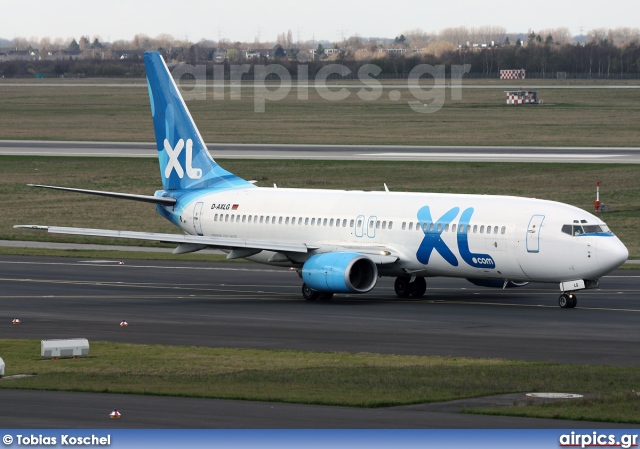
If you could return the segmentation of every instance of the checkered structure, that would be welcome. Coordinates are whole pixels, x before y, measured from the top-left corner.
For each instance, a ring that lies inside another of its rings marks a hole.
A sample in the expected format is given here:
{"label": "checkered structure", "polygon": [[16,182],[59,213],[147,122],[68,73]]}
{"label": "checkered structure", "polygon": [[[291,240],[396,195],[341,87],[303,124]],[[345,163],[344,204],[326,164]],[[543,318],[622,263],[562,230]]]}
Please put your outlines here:
{"label": "checkered structure", "polygon": [[506,103],[515,105],[522,104],[538,104],[537,91],[505,91],[507,95],[507,99]]}
{"label": "checkered structure", "polygon": [[500,70],[500,79],[525,79],[525,69],[520,69],[518,70]]}

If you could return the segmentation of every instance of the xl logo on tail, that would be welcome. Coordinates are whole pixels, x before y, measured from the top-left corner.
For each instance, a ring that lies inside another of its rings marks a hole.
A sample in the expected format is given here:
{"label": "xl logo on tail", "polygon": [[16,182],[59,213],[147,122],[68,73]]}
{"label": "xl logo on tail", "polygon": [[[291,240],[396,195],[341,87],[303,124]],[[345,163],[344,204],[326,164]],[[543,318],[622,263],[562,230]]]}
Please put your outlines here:
{"label": "xl logo on tail", "polygon": [[[179,178],[184,178],[184,170],[178,159],[179,155],[185,147],[185,143],[183,139],[179,140],[174,148],[170,147],[172,146],[166,138],[164,141],[164,148],[168,155],[169,159],[164,172],[165,178],[169,178],[173,170],[175,170]],[[202,169],[192,167],[193,157],[193,143],[192,139],[187,139],[186,146],[186,153],[185,164],[187,176],[192,179],[200,179],[202,176]]]}

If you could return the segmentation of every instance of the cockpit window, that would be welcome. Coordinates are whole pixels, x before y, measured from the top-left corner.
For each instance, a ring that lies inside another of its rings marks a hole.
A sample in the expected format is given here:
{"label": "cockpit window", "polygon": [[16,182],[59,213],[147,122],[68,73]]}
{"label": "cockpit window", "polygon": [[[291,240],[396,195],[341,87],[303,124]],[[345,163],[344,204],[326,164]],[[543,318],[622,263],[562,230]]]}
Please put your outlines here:
{"label": "cockpit window", "polygon": [[[610,232],[609,228],[605,225],[580,224],[576,224],[575,220],[573,225],[563,225],[561,230],[564,233],[575,236],[586,234],[609,233]],[[584,222],[586,220],[580,220]]]}

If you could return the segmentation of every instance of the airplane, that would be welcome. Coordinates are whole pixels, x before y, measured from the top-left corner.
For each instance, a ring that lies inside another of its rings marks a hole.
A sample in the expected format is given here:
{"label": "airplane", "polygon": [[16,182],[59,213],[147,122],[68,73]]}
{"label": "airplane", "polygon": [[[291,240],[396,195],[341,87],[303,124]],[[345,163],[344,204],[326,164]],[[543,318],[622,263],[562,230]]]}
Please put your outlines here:
{"label": "airplane", "polygon": [[500,288],[521,287],[531,282],[559,283],[560,293],[558,303],[561,308],[574,308],[577,303],[576,291],[598,287],[600,278],[626,262],[628,250],[600,218],[574,206],[552,201],[511,196],[392,192],[384,184],[384,191],[325,190],[260,187],[224,169],[212,159],[160,52],[145,52],[144,58],[163,189],[151,196],[63,187],[28,184],[34,186],[153,203],[160,215],[181,229],[184,234],[172,234],[20,224],[14,227],[45,230],[54,233],[160,241],[177,244],[174,254],[183,254],[213,247],[225,251],[228,259],[242,258],[261,263],[292,268],[302,279],[302,296],[307,300],[328,300],[336,293],[367,293],[375,287],[380,276],[395,277],[394,289],[397,296],[421,298],[427,290],[426,278],[438,276],[465,278],[475,285]]}

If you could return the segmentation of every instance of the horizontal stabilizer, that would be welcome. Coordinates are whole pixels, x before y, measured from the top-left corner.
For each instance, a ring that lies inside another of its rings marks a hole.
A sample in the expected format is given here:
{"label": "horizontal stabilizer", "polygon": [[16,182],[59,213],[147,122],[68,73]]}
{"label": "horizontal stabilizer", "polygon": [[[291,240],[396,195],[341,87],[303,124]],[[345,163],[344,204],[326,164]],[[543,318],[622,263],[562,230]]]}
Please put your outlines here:
{"label": "horizontal stabilizer", "polygon": [[131,200],[145,202],[170,206],[175,204],[177,200],[171,197],[157,197],[153,196],[132,194],[113,192],[82,189],[63,187],[32,184],[27,184],[28,186],[75,192],[80,193],[96,195]]}
{"label": "horizontal stabilizer", "polygon": [[190,244],[200,245],[217,248],[231,249],[236,248],[250,248],[258,250],[265,250],[287,252],[307,253],[311,249],[316,249],[301,243],[292,243],[242,239],[226,238],[219,238],[207,236],[170,234],[143,232],[79,228],[50,226],[28,225],[17,225],[13,228],[21,228],[42,230],[46,230],[51,233],[120,238],[134,239],[163,242],[167,243]]}

